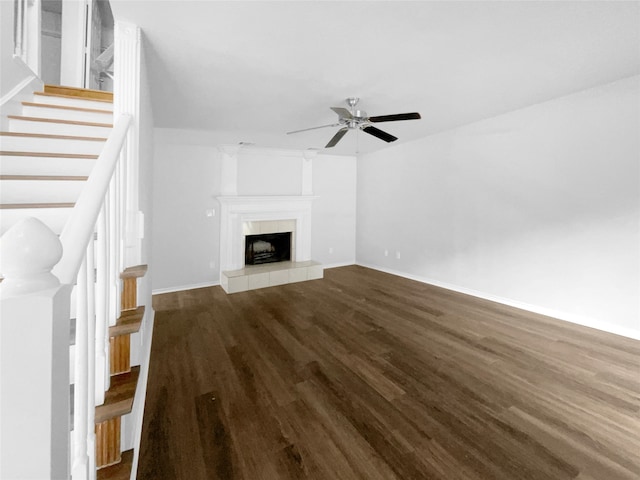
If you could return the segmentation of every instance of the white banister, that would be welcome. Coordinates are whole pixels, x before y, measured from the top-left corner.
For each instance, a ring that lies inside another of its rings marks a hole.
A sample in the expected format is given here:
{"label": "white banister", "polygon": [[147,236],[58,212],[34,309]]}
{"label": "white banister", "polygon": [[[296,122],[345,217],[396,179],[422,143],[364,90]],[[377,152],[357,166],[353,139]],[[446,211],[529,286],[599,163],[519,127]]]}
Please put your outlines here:
{"label": "white banister", "polygon": [[0,271],[4,276],[0,291],[0,478],[68,478],[69,410],[69,370],[70,286],[60,284],[51,273],[52,266],[59,260],[62,250],[58,237],[38,219],[29,218],[14,225],[0,239]]}
{"label": "white banister", "polygon": [[74,283],[88,243],[93,234],[97,218],[101,208],[123,146],[131,120],[131,116],[122,114],[117,121],[91,174],[77,201],[72,213],[62,232],[60,238],[65,254],[61,261],[55,266],[53,272],[63,284]]}
{"label": "white banister", "polygon": [[58,286],[60,282],[51,272],[54,265],[60,260],[63,251],[62,246],[56,235],[43,223],[39,220],[34,218],[28,218],[15,225],[0,238],[0,271],[4,278],[0,294],[5,297],[25,294]]}
{"label": "white banister", "polygon": [[[104,402],[104,392],[109,386],[109,349],[108,326],[114,323],[120,312],[120,272],[123,267],[123,255],[126,232],[126,199],[122,198],[122,162],[126,162],[126,154],[123,150],[131,123],[131,115],[120,115],[59,238],[39,220],[30,218],[16,224],[0,238],[0,272],[3,276],[0,291],[2,313],[0,344],[1,391],[0,404],[2,431],[0,441],[0,478],[72,478],[76,480],[95,479],[95,406]],[[70,304],[72,288],[76,290],[76,327],[73,378],[70,378],[69,353]],[[73,383],[73,438],[70,438],[70,409],[68,385]],[[35,413],[28,418],[14,413],[25,409]],[[98,235],[94,246],[93,240],[96,231]]]}

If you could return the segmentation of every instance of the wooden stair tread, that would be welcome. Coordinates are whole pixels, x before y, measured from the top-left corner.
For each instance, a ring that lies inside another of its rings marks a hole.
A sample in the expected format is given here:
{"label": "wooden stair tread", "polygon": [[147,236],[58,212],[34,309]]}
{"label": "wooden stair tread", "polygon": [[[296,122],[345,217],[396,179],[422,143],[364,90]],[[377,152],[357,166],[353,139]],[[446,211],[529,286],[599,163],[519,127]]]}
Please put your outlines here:
{"label": "wooden stair tread", "polygon": [[116,321],[116,325],[109,327],[109,336],[112,337],[134,333],[138,332],[141,325],[145,310],[145,306],[139,306],[137,309],[122,311],[120,318]]}
{"label": "wooden stair tread", "polygon": [[0,156],[10,156],[33,157],[65,158],[84,159],[97,159],[100,155],[92,154],[85,154],[63,153],[39,152],[10,151],[9,151],[0,151]]}
{"label": "wooden stair tread", "polygon": [[109,389],[105,394],[105,400],[104,404],[96,407],[95,414],[95,423],[99,423],[130,413],[132,408],[140,370],[139,365],[131,368],[130,372],[120,374],[111,376],[111,385]]}
{"label": "wooden stair tread", "polygon": [[50,97],[53,97],[69,99],[81,100],[101,102],[111,104],[114,102],[111,100],[97,98],[81,97],[77,96],[60,94],[44,92],[34,92],[34,95]]}
{"label": "wooden stair tread", "polygon": [[31,117],[15,115],[8,115],[7,118],[11,119],[27,121],[42,122],[76,125],[88,126],[101,127],[111,128],[114,126],[110,123],[86,122],[81,121],[69,120],[56,119],[40,117]]}
{"label": "wooden stair tread", "polygon": [[102,468],[97,471],[97,480],[129,480],[133,466],[134,453],[133,449],[122,452],[122,457],[120,463],[115,464],[108,467]]}
{"label": "wooden stair tread", "polygon": [[55,139],[64,140],[71,140],[94,141],[100,141],[104,142],[108,139],[105,137],[92,137],[86,136],[64,135],[48,134],[34,133],[12,132],[0,132],[0,136],[12,136],[16,137],[39,138]]}
{"label": "wooden stair tread", "polygon": [[34,107],[49,108],[65,110],[77,111],[94,113],[109,114],[113,114],[113,111],[109,110],[95,109],[88,108],[67,106],[63,105],[59,105],[43,103],[29,102],[25,101],[21,103],[24,106]]}
{"label": "wooden stair tread", "polygon": [[148,267],[147,265],[136,265],[138,266],[127,267],[120,275],[120,279],[133,278],[138,278],[142,277],[146,274]]}
{"label": "wooden stair tread", "polygon": [[84,98],[94,100],[100,100],[112,102],[113,100],[113,93],[111,92],[73,87],[44,84],[44,93],[62,95],[74,98]]}
{"label": "wooden stair tread", "polygon": [[0,180],[33,180],[56,181],[86,181],[88,178],[88,176],[74,176],[52,175],[0,175]]}
{"label": "wooden stair tread", "polygon": [[0,204],[0,209],[27,209],[48,208],[73,208],[76,204],[72,202],[61,202],[59,203],[30,203],[8,204]]}

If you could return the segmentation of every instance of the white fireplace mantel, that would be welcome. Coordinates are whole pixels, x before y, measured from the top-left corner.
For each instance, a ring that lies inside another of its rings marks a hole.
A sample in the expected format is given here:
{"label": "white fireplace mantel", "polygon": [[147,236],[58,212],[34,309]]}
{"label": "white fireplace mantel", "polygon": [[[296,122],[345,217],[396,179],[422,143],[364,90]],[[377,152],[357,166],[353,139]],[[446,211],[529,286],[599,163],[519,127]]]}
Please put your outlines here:
{"label": "white fireplace mantel", "polygon": [[243,225],[248,222],[287,220],[294,220],[296,224],[296,234],[295,249],[293,261],[298,262],[303,262],[311,259],[311,222],[312,202],[317,196],[309,195],[287,196],[233,196],[216,197],[220,204],[220,272],[240,269],[244,267],[244,240]]}

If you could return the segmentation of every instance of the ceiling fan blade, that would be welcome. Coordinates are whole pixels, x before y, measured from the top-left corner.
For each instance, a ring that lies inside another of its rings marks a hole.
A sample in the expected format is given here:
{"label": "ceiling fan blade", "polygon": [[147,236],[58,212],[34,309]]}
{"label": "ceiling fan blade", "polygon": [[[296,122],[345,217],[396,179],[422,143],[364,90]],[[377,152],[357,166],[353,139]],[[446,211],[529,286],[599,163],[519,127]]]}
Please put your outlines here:
{"label": "ceiling fan blade", "polygon": [[341,118],[352,119],[353,117],[351,113],[348,109],[341,107],[329,107]]}
{"label": "ceiling fan blade", "polygon": [[340,129],[327,144],[324,148],[330,148],[335,146],[348,131],[349,130],[347,127],[343,127],[345,128]]}
{"label": "ceiling fan blade", "polygon": [[371,126],[366,127],[362,128],[363,131],[380,139],[384,141],[389,143],[398,139],[394,136],[375,127]]}
{"label": "ceiling fan blade", "polygon": [[410,120],[421,119],[420,113],[414,112],[412,113],[406,113],[389,115],[377,116],[369,117],[368,121],[375,123],[380,122],[398,121],[405,120]]}
{"label": "ceiling fan blade", "polygon": [[338,123],[334,123],[336,124],[331,124],[315,127],[308,128],[304,129],[287,132],[286,133],[287,135],[292,134],[323,128],[340,126],[342,124]]}

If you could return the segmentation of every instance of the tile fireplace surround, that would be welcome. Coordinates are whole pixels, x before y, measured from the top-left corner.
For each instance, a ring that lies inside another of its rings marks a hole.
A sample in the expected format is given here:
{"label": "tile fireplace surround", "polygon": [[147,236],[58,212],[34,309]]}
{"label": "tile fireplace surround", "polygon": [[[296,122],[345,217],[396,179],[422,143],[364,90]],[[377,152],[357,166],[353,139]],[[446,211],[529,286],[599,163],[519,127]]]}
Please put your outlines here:
{"label": "tile fireplace surround", "polygon": [[[220,241],[220,268],[221,274],[220,283],[227,294],[259,288],[321,278],[323,277],[323,268],[319,263],[311,261],[311,206],[315,196],[232,196],[218,197],[221,206]],[[254,234],[292,232],[292,261],[250,266],[244,266],[245,236]]]}

